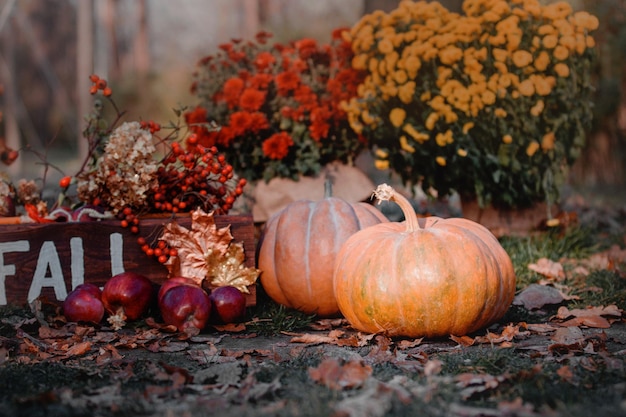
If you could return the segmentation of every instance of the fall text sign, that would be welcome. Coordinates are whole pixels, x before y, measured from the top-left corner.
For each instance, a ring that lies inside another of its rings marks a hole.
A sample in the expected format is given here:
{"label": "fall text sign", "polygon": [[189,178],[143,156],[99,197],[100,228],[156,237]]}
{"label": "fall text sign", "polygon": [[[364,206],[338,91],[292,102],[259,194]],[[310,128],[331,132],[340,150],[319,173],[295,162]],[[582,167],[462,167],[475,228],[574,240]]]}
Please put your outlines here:
{"label": "fall text sign", "polygon": [[[102,286],[111,276],[126,271],[132,271],[145,275],[158,285],[168,277],[167,269],[152,258],[147,257],[136,242],[137,236],[120,226],[118,221],[107,221],[90,222],[10,225],[0,226],[0,305],[22,304],[43,296],[50,300],[62,301],[72,289],[81,284],[87,282]],[[219,227],[229,226],[234,240],[243,243],[246,267],[255,267],[255,251],[254,228],[251,216],[215,216],[215,224]],[[143,219],[141,225],[141,233],[149,242],[157,238],[167,219]],[[247,301],[248,305],[255,304],[255,287],[250,285]],[[183,217],[176,220],[182,226],[189,226],[192,220]]]}

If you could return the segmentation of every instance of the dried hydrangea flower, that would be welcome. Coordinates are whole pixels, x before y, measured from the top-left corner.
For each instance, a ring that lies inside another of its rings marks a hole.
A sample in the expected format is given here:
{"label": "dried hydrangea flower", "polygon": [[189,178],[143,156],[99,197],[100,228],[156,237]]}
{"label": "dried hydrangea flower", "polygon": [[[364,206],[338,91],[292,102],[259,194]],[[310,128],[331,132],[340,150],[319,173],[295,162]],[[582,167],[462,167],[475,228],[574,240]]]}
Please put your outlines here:
{"label": "dried hydrangea flower", "polygon": [[82,173],[78,177],[77,189],[79,197],[82,201],[92,201],[97,197],[110,208],[115,215],[124,208],[128,206],[139,210],[146,205],[148,192],[157,184],[157,162],[153,160],[153,155],[156,149],[152,135],[148,130],[142,129],[139,122],[126,122],[112,132],[105,147],[104,152],[98,159],[95,164],[94,170]]}
{"label": "dried hydrangea flower", "polygon": [[17,196],[19,201],[23,204],[37,204],[41,199],[41,191],[37,184],[36,184],[34,180],[30,180],[20,179],[18,183],[17,190]]}
{"label": "dried hydrangea flower", "polygon": [[0,180],[0,216],[6,216],[13,215],[15,208],[13,200],[16,194],[10,184],[3,180]]}

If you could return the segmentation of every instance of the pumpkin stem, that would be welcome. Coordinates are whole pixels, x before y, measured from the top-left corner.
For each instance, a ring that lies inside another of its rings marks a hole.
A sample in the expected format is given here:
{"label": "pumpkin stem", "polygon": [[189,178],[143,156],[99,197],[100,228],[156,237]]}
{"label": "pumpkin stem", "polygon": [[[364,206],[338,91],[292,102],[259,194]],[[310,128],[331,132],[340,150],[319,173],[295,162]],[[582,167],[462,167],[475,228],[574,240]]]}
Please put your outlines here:
{"label": "pumpkin stem", "polygon": [[324,188],[324,198],[328,198],[332,197],[333,176],[327,173],[325,177]]}
{"label": "pumpkin stem", "polygon": [[399,205],[404,215],[405,219],[406,228],[408,232],[420,229],[420,226],[414,209],[409,200],[399,193],[392,187],[386,184],[380,184],[373,193],[373,196],[377,199],[379,203],[382,201],[392,201]]}

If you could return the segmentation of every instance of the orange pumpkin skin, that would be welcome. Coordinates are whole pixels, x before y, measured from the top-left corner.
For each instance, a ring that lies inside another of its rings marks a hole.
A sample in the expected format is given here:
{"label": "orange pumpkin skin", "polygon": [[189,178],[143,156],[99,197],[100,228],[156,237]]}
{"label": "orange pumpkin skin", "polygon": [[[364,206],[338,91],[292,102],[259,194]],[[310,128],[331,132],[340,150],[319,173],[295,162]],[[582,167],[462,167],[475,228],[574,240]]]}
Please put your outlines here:
{"label": "orange pumpkin skin", "polygon": [[259,243],[258,258],[258,267],[261,271],[260,281],[267,294],[276,302],[309,314],[315,314],[326,317],[338,315],[339,311],[333,292],[333,270],[335,257],[341,246],[351,235],[364,228],[388,221],[384,215],[374,207],[365,203],[351,204],[340,198],[328,197],[316,202],[305,200],[293,202],[270,218],[266,224]]}
{"label": "orange pumpkin skin", "polygon": [[361,331],[373,333],[381,332],[391,336],[432,337],[467,334],[487,326],[503,316],[513,300],[515,291],[515,275],[511,259],[494,236],[482,225],[466,219],[430,217],[416,220],[419,227],[407,231],[407,224],[393,222],[372,226],[351,236],[342,247],[336,258],[334,277],[334,290],[340,311],[353,327]]}

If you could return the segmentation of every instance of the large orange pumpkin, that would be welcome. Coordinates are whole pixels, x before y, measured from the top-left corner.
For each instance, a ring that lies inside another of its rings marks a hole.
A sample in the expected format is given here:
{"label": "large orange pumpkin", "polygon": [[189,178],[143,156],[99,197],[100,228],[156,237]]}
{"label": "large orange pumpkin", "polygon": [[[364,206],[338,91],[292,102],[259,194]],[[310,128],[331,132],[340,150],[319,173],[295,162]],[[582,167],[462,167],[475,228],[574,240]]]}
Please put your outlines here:
{"label": "large orange pumpkin", "polygon": [[459,218],[442,219],[437,217],[417,218],[409,202],[389,186],[383,183],[375,192],[377,199],[395,201],[401,207],[406,219],[403,223],[393,222],[376,225],[358,232],[351,236],[342,247],[336,258],[334,277],[334,290],[340,311],[355,329],[372,333],[381,332],[391,336],[432,337],[467,334],[487,326],[503,316],[513,300],[515,291],[515,275],[511,259],[494,236],[483,226],[470,220]]}
{"label": "large orange pumpkin", "polygon": [[335,257],[343,243],[353,234],[362,229],[388,220],[379,210],[367,203],[349,203],[342,199],[328,196],[319,201],[302,200],[291,203],[282,210],[271,217],[266,224],[260,239],[258,254],[258,267],[261,271],[260,281],[267,294],[276,302],[309,314],[314,313],[321,316],[330,316],[337,315],[339,311],[333,292],[333,269]]}

